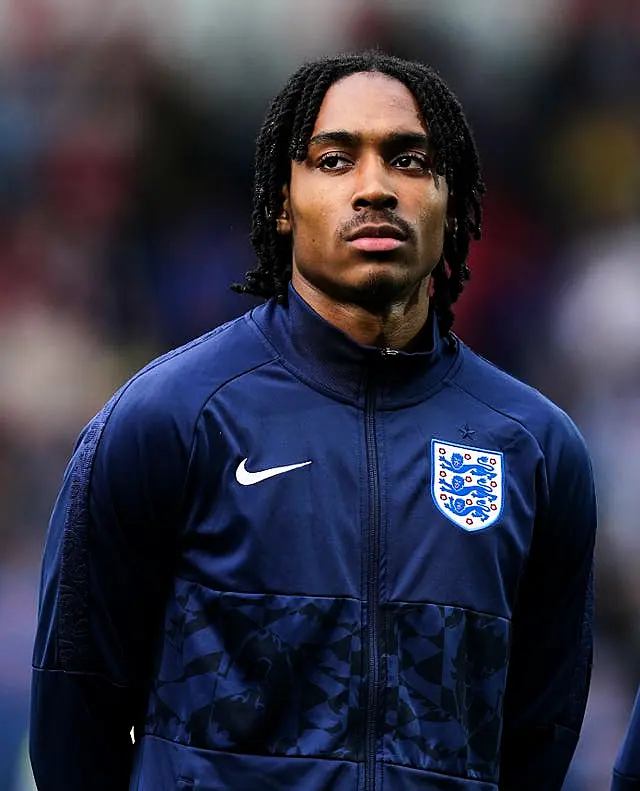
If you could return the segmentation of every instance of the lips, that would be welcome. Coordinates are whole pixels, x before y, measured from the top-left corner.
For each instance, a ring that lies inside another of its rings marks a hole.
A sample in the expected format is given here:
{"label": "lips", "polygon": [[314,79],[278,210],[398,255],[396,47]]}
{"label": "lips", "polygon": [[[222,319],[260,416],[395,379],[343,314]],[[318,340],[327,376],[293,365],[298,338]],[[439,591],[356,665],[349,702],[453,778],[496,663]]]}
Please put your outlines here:
{"label": "lips", "polygon": [[398,227],[390,224],[368,224],[360,227],[346,237],[348,242],[358,250],[366,252],[385,252],[393,250],[401,246],[408,236]]}
{"label": "lips", "polygon": [[401,241],[406,241],[407,235],[400,228],[391,224],[369,224],[360,227],[346,237],[347,241],[354,241],[358,239],[368,238],[375,239],[391,239]]}

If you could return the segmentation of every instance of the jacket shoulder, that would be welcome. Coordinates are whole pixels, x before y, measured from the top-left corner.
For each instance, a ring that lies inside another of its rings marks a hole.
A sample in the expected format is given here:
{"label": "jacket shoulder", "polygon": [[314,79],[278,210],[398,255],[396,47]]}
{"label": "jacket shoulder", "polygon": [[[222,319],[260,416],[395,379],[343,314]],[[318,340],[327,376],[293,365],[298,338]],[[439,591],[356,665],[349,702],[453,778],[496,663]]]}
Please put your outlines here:
{"label": "jacket shoulder", "polygon": [[538,390],[509,374],[461,343],[462,364],[453,379],[453,384],[463,390],[471,397],[483,403],[489,408],[518,423],[535,438],[545,454],[555,448],[570,446],[577,455],[584,456],[588,455],[583,437],[574,422],[565,411]]}
{"label": "jacket shoulder", "polygon": [[270,362],[276,356],[252,327],[246,314],[151,361],[122,385],[84,430],[97,437],[106,431],[123,435],[138,435],[142,432],[169,431],[174,436],[181,436],[186,443],[191,435],[201,411],[210,398],[226,384]]}
{"label": "jacket shoulder", "polygon": [[133,376],[120,390],[127,400],[157,401],[173,409],[177,403],[188,408],[190,402],[201,403],[227,383],[273,360],[276,355],[255,331],[246,314],[219,327],[204,335],[153,360]]}

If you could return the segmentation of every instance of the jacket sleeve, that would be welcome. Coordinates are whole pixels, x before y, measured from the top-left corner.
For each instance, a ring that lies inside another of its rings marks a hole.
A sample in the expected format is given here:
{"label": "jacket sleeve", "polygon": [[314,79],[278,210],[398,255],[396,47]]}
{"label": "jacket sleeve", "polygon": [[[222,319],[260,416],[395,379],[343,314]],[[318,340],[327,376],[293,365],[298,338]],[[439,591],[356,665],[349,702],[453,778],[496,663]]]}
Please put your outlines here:
{"label": "jacket sleeve", "polygon": [[573,424],[563,415],[564,420],[550,429],[545,453],[546,462],[538,480],[540,496],[530,553],[522,579],[513,618],[511,655],[504,704],[504,724],[501,751],[500,791],[560,791],[578,741],[587,700],[592,661],[593,583],[593,558],[597,517],[594,485],[590,460],[582,438]]}
{"label": "jacket sleeve", "polygon": [[614,767],[611,791],[640,791],[640,690],[639,688],[626,734]]}
{"label": "jacket sleeve", "polygon": [[131,728],[141,722],[153,642],[157,635],[169,574],[172,543],[185,475],[189,442],[168,412],[160,407],[159,396],[137,385],[117,395],[82,433],[70,462],[50,522],[43,561],[38,620],[33,663],[30,735],[30,754],[38,791],[126,791],[129,787],[132,755]]}

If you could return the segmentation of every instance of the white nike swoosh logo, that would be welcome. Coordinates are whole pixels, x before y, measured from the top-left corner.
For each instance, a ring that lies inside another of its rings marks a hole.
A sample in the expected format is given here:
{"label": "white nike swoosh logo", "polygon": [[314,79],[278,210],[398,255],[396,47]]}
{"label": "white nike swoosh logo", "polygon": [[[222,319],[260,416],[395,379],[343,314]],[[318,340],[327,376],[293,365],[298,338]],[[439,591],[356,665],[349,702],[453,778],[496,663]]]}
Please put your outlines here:
{"label": "white nike swoosh logo", "polygon": [[312,461],[277,467],[255,472],[250,472],[246,470],[246,463],[249,459],[245,458],[239,465],[236,471],[236,479],[238,483],[244,486],[249,486],[293,470],[309,465]]}

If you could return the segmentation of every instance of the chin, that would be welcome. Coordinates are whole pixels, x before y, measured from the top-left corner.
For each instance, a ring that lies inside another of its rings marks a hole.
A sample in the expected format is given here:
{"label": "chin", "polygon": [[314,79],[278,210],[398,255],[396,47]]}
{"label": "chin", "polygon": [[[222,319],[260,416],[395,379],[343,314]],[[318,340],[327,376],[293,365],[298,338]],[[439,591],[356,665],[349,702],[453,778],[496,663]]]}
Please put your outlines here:
{"label": "chin", "polygon": [[392,261],[378,259],[345,264],[340,267],[327,267],[320,270],[302,266],[298,266],[301,276],[311,285],[334,301],[340,303],[357,305],[372,313],[381,314],[394,304],[409,300],[429,272],[418,274],[414,268]]}
{"label": "chin", "polygon": [[344,285],[345,292],[348,292],[349,300],[373,312],[381,312],[388,306],[407,298],[417,285],[406,270],[399,272],[397,267],[391,267],[381,262],[368,267],[368,271]]}

